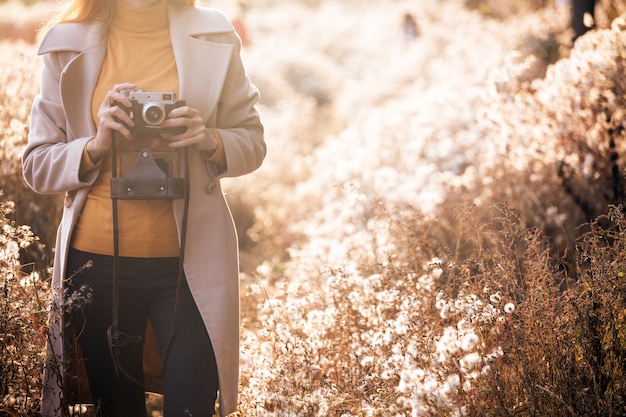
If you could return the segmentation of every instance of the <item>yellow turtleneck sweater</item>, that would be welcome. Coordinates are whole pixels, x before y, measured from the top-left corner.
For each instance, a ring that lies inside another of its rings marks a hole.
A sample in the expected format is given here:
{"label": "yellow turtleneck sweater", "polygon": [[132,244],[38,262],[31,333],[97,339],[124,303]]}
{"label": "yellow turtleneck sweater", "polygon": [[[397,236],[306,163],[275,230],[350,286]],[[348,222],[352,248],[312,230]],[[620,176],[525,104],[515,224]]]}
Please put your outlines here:
{"label": "yellow turtleneck sweater", "polygon": [[[147,91],[165,91],[179,93],[178,75],[169,32],[166,0],[162,0],[156,5],[149,8],[135,9],[117,0],[116,5],[116,14],[108,33],[107,50],[100,76],[92,100],[92,112],[94,120],[98,123],[97,111],[106,94],[115,84],[130,82]],[[118,204],[119,252],[120,256],[139,257],[170,257],[179,255],[178,236],[170,200],[120,200]],[[72,247],[87,252],[109,255],[113,255],[112,205],[110,195],[110,181],[112,173],[110,154],[103,158],[100,173],[89,194],[73,234]],[[85,151],[83,158],[86,165],[91,164]],[[118,150],[126,145],[123,139],[118,142]]]}

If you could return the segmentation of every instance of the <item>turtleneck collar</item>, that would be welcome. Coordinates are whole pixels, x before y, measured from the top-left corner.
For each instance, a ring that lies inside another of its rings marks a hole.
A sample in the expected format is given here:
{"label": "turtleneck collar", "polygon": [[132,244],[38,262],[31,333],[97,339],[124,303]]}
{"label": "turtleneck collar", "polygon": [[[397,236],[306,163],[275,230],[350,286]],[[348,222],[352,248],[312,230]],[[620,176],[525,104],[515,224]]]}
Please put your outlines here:
{"label": "turtleneck collar", "polygon": [[167,0],[162,0],[153,6],[145,8],[136,8],[128,5],[120,0],[116,0],[116,13],[111,25],[111,29],[140,33],[144,33],[153,31],[164,28],[168,26],[168,5]]}

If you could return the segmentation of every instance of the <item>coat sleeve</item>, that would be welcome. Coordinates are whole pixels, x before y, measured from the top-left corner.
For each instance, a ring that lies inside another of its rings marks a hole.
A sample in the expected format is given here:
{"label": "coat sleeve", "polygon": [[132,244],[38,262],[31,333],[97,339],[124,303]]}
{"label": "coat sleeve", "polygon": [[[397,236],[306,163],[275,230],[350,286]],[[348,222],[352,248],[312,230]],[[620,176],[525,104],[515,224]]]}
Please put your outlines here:
{"label": "coat sleeve", "polygon": [[260,166],[266,155],[266,144],[264,138],[264,129],[255,106],[259,98],[259,91],[252,83],[245,71],[240,54],[241,42],[234,31],[229,35],[230,41],[234,46],[230,61],[228,70],[218,105],[216,127],[223,142],[226,166],[213,173],[219,177],[234,177],[247,174],[255,170]]}
{"label": "coat sleeve", "polygon": [[95,179],[95,174],[81,180],[79,176],[79,169],[84,147],[89,137],[74,139],[68,138],[65,112],[62,104],[60,92],[60,79],[63,68],[60,57],[60,53],[49,53],[42,56],[43,64],[40,85],[40,92],[36,95],[31,109],[30,128],[27,145],[22,156],[22,167],[23,175],[28,185],[36,192],[46,194],[67,192],[87,185]]}

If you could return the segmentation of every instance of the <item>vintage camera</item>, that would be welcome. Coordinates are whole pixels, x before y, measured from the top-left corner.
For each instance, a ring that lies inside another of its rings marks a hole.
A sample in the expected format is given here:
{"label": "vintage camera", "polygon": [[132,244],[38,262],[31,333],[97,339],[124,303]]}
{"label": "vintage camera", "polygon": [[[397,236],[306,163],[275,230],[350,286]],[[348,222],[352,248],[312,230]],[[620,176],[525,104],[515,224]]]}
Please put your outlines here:
{"label": "vintage camera", "polygon": [[142,88],[135,90],[122,90],[121,93],[128,97],[131,103],[131,108],[127,108],[119,103],[116,104],[124,109],[129,115],[134,122],[135,126],[126,126],[132,133],[154,133],[158,134],[163,133],[177,134],[185,132],[187,128],[186,126],[181,126],[165,128],[158,126],[166,119],[167,115],[171,110],[185,105],[185,100],[176,100],[176,94],[172,92],[144,91]]}

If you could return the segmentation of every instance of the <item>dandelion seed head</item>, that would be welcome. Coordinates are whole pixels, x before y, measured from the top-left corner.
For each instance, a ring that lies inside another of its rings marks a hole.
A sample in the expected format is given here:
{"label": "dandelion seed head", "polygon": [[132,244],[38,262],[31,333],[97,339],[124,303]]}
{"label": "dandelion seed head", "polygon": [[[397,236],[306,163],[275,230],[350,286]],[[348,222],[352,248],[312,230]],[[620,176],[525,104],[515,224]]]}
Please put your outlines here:
{"label": "dandelion seed head", "polygon": [[393,332],[389,329],[386,329],[386,330],[383,337],[383,341],[385,345],[389,345],[390,344],[394,341],[395,337]]}
{"label": "dandelion seed head", "polygon": [[465,351],[469,351],[475,347],[478,341],[478,336],[474,333],[469,333],[465,335],[464,335],[461,341],[461,349]]}
{"label": "dandelion seed head", "polygon": [[462,369],[467,372],[473,369],[481,363],[481,358],[479,354],[475,352],[473,353],[469,353],[459,360]]}
{"label": "dandelion seed head", "polygon": [[271,272],[272,268],[270,262],[266,261],[257,267],[257,271],[260,275],[265,276],[269,275]]}
{"label": "dandelion seed head", "polygon": [[374,361],[374,357],[370,356],[366,356],[360,361],[361,366],[365,367],[373,365],[375,360]]}
{"label": "dandelion seed head", "polygon": [[263,355],[264,356],[269,358],[273,357],[273,354],[274,350],[271,342],[265,341],[266,342],[262,342],[260,346],[260,350]]}
{"label": "dandelion seed head", "polygon": [[397,387],[397,391],[404,394],[408,394],[412,389],[412,387],[410,383],[410,378],[408,374],[408,372],[403,372],[401,376],[400,381]]}
{"label": "dandelion seed head", "polygon": [[440,316],[442,319],[446,319],[448,316],[449,311],[450,313],[450,305],[447,303],[446,303],[441,307],[440,312]]}
{"label": "dandelion seed head", "polygon": [[446,327],[442,336],[437,342],[436,346],[437,352],[451,352],[456,351],[458,339],[458,334],[455,328],[451,327]]}
{"label": "dandelion seed head", "polygon": [[442,390],[445,394],[447,394],[451,393],[460,386],[460,376],[457,374],[452,374],[447,376],[446,380],[443,385]]}
{"label": "dandelion seed head", "polygon": [[489,296],[489,298],[491,303],[496,304],[500,303],[502,299],[502,296],[500,292],[497,292]]}
{"label": "dandelion seed head", "polygon": [[515,305],[512,303],[510,302],[506,304],[505,305],[503,309],[505,313],[509,314],[513,313],[515,309]]}

